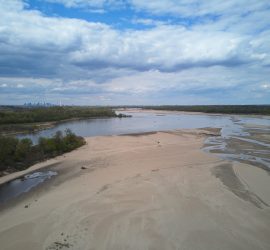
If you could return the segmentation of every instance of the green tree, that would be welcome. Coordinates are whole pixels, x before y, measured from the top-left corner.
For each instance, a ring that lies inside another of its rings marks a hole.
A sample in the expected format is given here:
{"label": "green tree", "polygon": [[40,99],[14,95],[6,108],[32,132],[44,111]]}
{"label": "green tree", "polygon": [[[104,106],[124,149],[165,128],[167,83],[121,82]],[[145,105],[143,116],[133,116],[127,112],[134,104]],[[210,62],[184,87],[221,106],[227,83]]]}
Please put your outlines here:
{"label": "green tree", "polygon": [[19,141],[17,138],[0,136],[0,170],[3,170],[10,166],[14,162],[15,158],[15,155],[16,147]]}
{"label": "green tree", "polygon": [[15,153],[15,159],[19,161],[24,159],[26,156],[31,150],[32,143],[31,139],[25,138],[21,140],[17,143]]}
{"label": "green tree", "polygon": [[53,154],[57,151],[56,146],[54,142],[54,139],[52,138],[47,138],[49,139],[41,137],[40,139],[39,137],[39,144],[38,144],[40,148],[46,156],[46,154]]}

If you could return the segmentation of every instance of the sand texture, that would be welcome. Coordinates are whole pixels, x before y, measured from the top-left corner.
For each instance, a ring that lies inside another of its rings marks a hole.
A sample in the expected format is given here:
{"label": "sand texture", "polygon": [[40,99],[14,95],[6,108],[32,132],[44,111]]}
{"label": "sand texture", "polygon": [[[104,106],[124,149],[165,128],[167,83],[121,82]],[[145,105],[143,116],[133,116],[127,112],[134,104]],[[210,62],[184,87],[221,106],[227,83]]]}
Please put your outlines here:
{"label": "sand texture", "polygon": [[[202,151],[203,142],[210,130],[183,130],[179,131],[150,133],[133,135],[97,137],[86,138],[87,144],[79,149],[65,155],[32,167],[28,172],[46,166],[59,172],[58,176],[21,197],[2,206],[0,210],[0,250],[76,249],[87,250],[101,250],[105,249],[120,250],[128,249],[132,250],[211,249],[241,249],[245,250],[270,249],[270,176],[265,170],[244,164],[225,161]],[[21,174],[17,173],[0,179],[2,183]]]}

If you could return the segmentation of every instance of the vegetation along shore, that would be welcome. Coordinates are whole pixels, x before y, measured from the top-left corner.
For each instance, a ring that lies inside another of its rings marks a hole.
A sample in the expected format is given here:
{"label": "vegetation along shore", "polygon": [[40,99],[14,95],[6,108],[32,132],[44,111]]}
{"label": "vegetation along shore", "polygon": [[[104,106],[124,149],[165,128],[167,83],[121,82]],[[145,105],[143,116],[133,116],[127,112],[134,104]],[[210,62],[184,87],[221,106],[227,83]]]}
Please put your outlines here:
{"label": "vegetation along shore", "polygon": [[83,119],[109,117],[117,117],[121,118],[126,116],[122,114],[117,115],[113,109],[106,107],[96,107],[64,106],[42,107],[31,107],[31,108],[20,106],[0,106],[0,134],[7,134],[26,133],[33,132],[50,127],[51,127],[60,122],[76,119]]}
{"label": "vegetation along shore", "polygon": [[[192,112],[214,113],[227,114],[232,114],[265,115],[270,115],[270,105],[159,105],[157,106],[128,106],[128,108],[139,108],[155,110],[179,111]],[[117,107],[120,108],[120,106]]]}
{"label": "vegetation along shore", "polygon": [[0,176],[8,174],[12,172],[19,171],[23,170],[36,163],[62,154],[73,150],[85,144],[84,137],[76,136],[71,130],[67,129],[64,134],[60,131],[56,132],[56,134],[51,138],[46,138],[40,137],[38,145],[32,145],[32,141],[28,138],[20,139],[13,137],[0,136]]}

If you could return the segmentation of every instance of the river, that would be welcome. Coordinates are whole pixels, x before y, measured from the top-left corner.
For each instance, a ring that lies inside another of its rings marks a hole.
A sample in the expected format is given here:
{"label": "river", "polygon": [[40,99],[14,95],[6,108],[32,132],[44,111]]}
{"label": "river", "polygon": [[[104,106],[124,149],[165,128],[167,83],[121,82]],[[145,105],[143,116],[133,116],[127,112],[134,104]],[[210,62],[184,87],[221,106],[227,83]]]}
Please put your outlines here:
{"label": "river", "polygon": [[[68,128],[78,135],[86,137],[108,135],[115,135],[156,131],[163,131],[177,129],[192,129],[209,127],[221,129],[221,135],[207,138],[203,150],[216,154],[220,157],[230,160],[244,162],[265,169],[269,174],[270,168],[270,116],[226,115],[200,114],[192,114],[180,112],[173,112],[128,110],[120,112],[133,117],[126,118],[110,118],[78,120],[60,123],[54,127],[43,130],[33,134],[22,134],[17,136],[20,138],[30,138],[35,145],[40,137],[51,137],[57,130],[64,131]],[[0,203],[17,196],[24,192],[28,192],[32,188],[57,174],[58,173],[52,172],[41,171],[24,177],[26,178],[15,180],[0,187]]]}

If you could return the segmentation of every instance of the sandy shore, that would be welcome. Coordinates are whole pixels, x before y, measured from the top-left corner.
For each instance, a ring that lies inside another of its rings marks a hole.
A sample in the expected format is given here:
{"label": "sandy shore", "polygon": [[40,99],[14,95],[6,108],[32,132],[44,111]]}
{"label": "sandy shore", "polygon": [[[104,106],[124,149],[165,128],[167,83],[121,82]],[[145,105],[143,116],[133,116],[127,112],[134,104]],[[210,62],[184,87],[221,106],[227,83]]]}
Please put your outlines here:
{"label": "sandy shore", "polygon": [[[203,142],[208,131],[196,130],[183,130],[167,132],[149,133],[141,135],[112,136],[87,138],[87,144],[81,148],[65,155],[34,166],[28,171],[45,167],[58,171],[59,175],[45,184],[20,198],[0,208],[0,236],[1,250],[22,249],[32,250],[43,249],[116,249],[143,249],[244,249],[270,249],[270,194],[270,175],[263,170],[252,166],[224,161],[202,151]],[[20,172],[0,179],[2,183],[20,175]]]}

